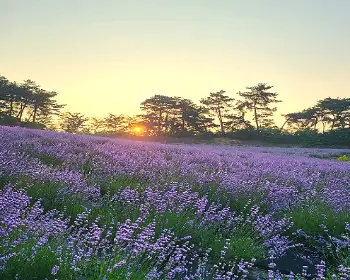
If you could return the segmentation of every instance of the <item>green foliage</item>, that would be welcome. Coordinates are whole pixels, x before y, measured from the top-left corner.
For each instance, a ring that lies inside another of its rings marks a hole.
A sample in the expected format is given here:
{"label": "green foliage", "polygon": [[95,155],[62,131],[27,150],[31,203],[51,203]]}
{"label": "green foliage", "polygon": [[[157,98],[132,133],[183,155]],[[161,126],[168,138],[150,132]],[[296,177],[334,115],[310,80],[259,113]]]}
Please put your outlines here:
{"label": "green foliage", "polygon": [[24,176],[15,178],[7,175],[2,175],[0,178],[0,189],[3,188],[6,184],[10,183],[16,188],[25,190],[28,196],[32,197],[32,201],[36,201],[40,200],[41,204],[46,212],[47,211],[55,209],[64,213],[68,217],[74,219],[77,215],[85,210],[85,208],[89,206],[84,198],[80,195],[59,194],[59,190],[63,187],[60,183],[49,182],[45,182],[31,179]]}
{"label": "green foliage", "polygon": [[143,185],[147,182],[146,180],[137,176],[129,176],[127,175],[121,174],[110,178],[109,178],[103,181],[97,181],[98,184],[99,182],[100,188],[100,192],[101,196],[110,195],[110,196],[116,193],[121,190],[125,187],[137,188]]}
{"label": "green foliage", "polygon": [[296,128],[297,130],[311,128],[316,129],[317,125],[321,124],[324,132],[327,125],[330,131],[336,130],[349,129],[350,127],[350,98],[331,98],[329,97],[322,100],[319,100],[316,105],[310,108],[304,109],[303,111],[299,112],[290,113],[285,115],[286,121],[283,127],[288,124],[293,128]]}
{"label": "green foliage", "polygon": [[[260,82],[257,86],[246,87],[247,91],[236,93],[241,99],[234,103],[234,98],[227,95],[224,90],[213,92],[207,97],[201,99],[199,105],[188,99],[163,95],[155,95],[143,101],[140,106],[143,114],[132,117],[122,115],[110,114],[103,118],[92,118],[91,123],[87,126],[88,118],[79,113],[66,113],[62,115],[59,125],[64,131],[75,133],[90,133],[112,137],[124,137],[133,133],[131,128],[138,126],[143,128],[142,136],[200,137],[199,139],[210,137],[220,126],[220,135],[226,134],[230,138],[241,140],[249,140],[275,145],[289,145],[305,147],[349,147],[350,131],[350,98],[333,98],[329,97],[318,101],[316,105],[298,112],[284,114],[286,121],[280,130],[275,127],[272,118],[277,108],[269,106],[279,102],[277,98],[278,94],[268,91],[274,87]],[[60,110],[65,106],[56,103],[57,92],[44,90],[32,80],[27,80],[21,83],[12,82],[0,75],[0,125],[17,125],[29,128],[40,129],[54,129],[52,117],[59,114]],[[256,131],[246,116],[246,112],[252,112]],[[319,133],[320,128],[323,133]]]}
{"label": "green foliage", "polygon": [[220,126],[220,132],[223,136],[225,133],[225,128],[227,119],[227,115],[234,100],[234,99],[226,95],[224,90],[222,90],[218,92],[214,92],[210,93],[209,97],[203,99],[202,98],[200,102],[205,106],[208,111],[208,113],[216,117],[219,122]]}
{"label": "green foliage", "polygon": [[[105,118],[104,117],[103,123],[108,132],[119,133],[126,130],[127,125],[127,117],[121,114],[120,115],[110,114]],[[96,125],[96,120],[95,123]]]}
{"label": "green foliage", "polygon": [[[348,266],[350,263],[350,250],[345,248],[341,249],[334,243],[333,237],[346,236],[345,224],[350,220],[350,213],[346,210],[338,212],[325,203],[317,200],[312,200],[309,204],[301,205],[291,212],[291,219],[294,223],[291,231],[294,232],[301,229],[305,233],[297,235],[297,239],[296,242],[300,242],[304,244],[305,248],[313,248],[314,253],[318,254],[320,258],[326,260],[330,267],[336,267],[340,265]],[[328,244],[326,247],[325,244],[322,240],[326,240]],[[315,250],[315,248],[319,248],[317,252]]]}
{"label": "green foliage", "polygon": [[330,124],[332,130],[335,129],[339,129],[350,128],[350,118],[349,120],[350,113],[350,98],[331,98],[329,97],[319,101],[316,106],[318,112],[319,118],[326,122]]}
{"label": "green foliage", "polygon": [[293,133],[284,131],[277,129],[264,128],[259,131],[253,130],[239,130],[234,132],[228,133],[225,135],[229,138],[245,141],[260,141],[265,144],[280,145],[296,146],[303,147],[336,147],[343,148],[350,147],[350,129],[342,129],[330,131],[324,132],[326,133],[321,133],[311,128],[309,128],[298,130]]}
{"label": "green foliage", "polygon": [[16,117],[9,115],[5,115],[7,114],[3,113],[1,114],[0,115],[0,125],[8,125],[12,126],[19,125],[20,123],[19,119],[16,118]]}
{"label": "green foliage", "polygon": [[61,194],[57,193],[62,187],[59,183],[40,182],[32,181],[31,183],[27,183],[25,187],[27,194],[35,201],[40,200],[41,204],[45,211],[56,209],[64,213],[68,217],[74,219],[79,213],[83,212],[88,205],[84,198],[78,194],[73,195]]}
{"label": "green foliage", "polygon": [[36,153],[32,155],[32,156],[39,159],[42,163],[49,166],[58,167],[63,165],[64,163],[64,161],[56,157],[56,156],[44,153]]}
{"label": "green foliage", "polygon": [[61,116],[61,120],[60,125],[61,129],[65,131],[65,132],[74,133],[79,133],[88,132],[86,131],[85,131],[88,118],[83,115],[84,114],[67,112]]}
{"label": "green foliage", "polygon": [[[32,260],[31,255],[31,247],[36,243],[31,242],[22,247],[21,245],[21,249],[25,250],[25,254],[21,257],[11,258],[8,263],[5,271],[0,271],[0,279],[24,279],[29,280],[44,279],[46,278],[51,279],[55,279],[51,274],[51,270],[57,263],[56,257],[48,247],[49,246],[45,246],[38,249],[38,253],[36,255]],[[63,274],[61,271],[61,275]]]}
{"label": "green foliage", "polygon": [[348,155],[342,155],[337,158],[338,161],[342,161],[346,162],[350,161],[350,156]]}
{"label": "green foliage", "polygon": [[207,116],[208,110],[202,106],[198,106],[190,100],[179,97],[171,97],[163,95],[155,95],[155,96],[148,98],[141,103],[141,109],[144,113],[138,116],[139,120],[135,122],[145,129],[147,135],[168,136],[187,137],[185,136],[206,132],[211,127],[215,126],[211,117]]}
{"label": "green foliage", "polygon": [[263,244],[255,237],[257,236],[250,236],[240,235],[234,234],[230,239],[230,249],[229,247],[227,258],[242,258],[247,260],[250,259],[254,258],[259,259],[263,259],[267,254],[266,248],[264,248]]}
{"label": "green foliage", "polygon": [[48,121],[52,115],[57,115],[60,109],[61,109],[65,106],[58,104],[56,100],[57,93],[53,91],[48,91],[43,89],[32,80],[27,80],[20,84],[7,80],[4,76],[0,76],[0,125],[20,125],[25,127],[43,129],[45,128],[44,122]]}
{"label": "green foliage", "polygon": [[180,213],[168,211],[162,214],[156,213],[152,215],[156,221],[156,232],[160,233],[164,229],[170,229],[179,237],[191,236],[191,241],[197,250],[201,248],[211,248],[210,261],[214,263],[220,259],[222,251],[228,239],[230,241],[230,245],[226,253],[225,258],[227,260],[231,260],[235,258],[242,259],[262,258],[267,253],[261,241],[254,230],[248,225],[243,225],[239,228],[236,228],[231,231],[226,229],[221,228],[219,223],[203,224],[197,214],[193,210],[189,209]]}
{"label": "green foliage", "polygon": [[258,189],[247,192],[239,191],[234,193],[230,193],[224,189],[220,188],[218,184],[213,183],[205,186],[199,186],[193,183],[192,190],[198,192],[202,196],[206,195],[209,201],[214,202],[220,205],[231,208],[229,209],[235,212],[247,214],[250,209],[250,206],[259,205],[261,213],[263,213],[267,210],[269,206],[266,202],[266,196],[268,195],[258,190]]}
{"label": "green foliage", "polygon": [[336,160],[345,162],[350,161],[350,155],[346,154],[337,154],[331,153],[329,154],[322,155],[318,154],[309,154],[309,157],[317,158],[321,159]]}
{"label": "green foliage", "polygon": [[[152,260],[146,260],[141,257],[134,258],[136,259],[130,260],[129,266],[123,266],[113,270],[111,273],[108,273],[108,279],[122,280],[126,279],[135,280],[141,280],[146,279],[147,274],[149,273],[152,267]],[[81,266],[82,273],[79,273],[83,275],[84,279],[89,280],[101,280],[105,279],[106,270],[122,260],[123,254],[116,250],[114,258],[107,260],[99,260],[95,259]]]}
{"label": "green foliage", "polygon": [[260,130],[262,128],[266,127],[270,127],[273,123],[271,119],[269,119],[277,109],[276,107],[270,107],[271,104],[277,103],[282,101],[277,100],[278,93],[271,92],[267,91],[273,88],[273,86],[270,86],[265,83],[259,83],[258,85],[250,87],[245,88],[250,91],[244,92],[238,92],[238,95],[244,99],[241,103],[242,107],[252,112],[256,128],[256,130]]}
{"label": "green foliage", "polygon": [[92,221],[99,217],[99,221],[101,225],[109,224],[113,221],[118,222],[124,222],[127,218],[134,222],[140,215],[140,209],[136,206],[132,204],[128,204],[122,203],[118,201],[112,201],[105,199],[102,203],[98,205],[94,205],[92,208],[91,213],[88,220]]}
{"label": "green foliage", "polygon": [[312,200],[306,204],[298,206],[295,210],[288,214],[291,218],[293,222],[293,230],[301,229],[306,233],[315,235],[323,233],[323,229],[319,227],[322,224],[326,225],[329,231],[329,233],[335,236],[345,233],[344,224],[350,220],[350,213],[347,211],[338,212],[333,209],[327,204],[321,201],[316,200]]}

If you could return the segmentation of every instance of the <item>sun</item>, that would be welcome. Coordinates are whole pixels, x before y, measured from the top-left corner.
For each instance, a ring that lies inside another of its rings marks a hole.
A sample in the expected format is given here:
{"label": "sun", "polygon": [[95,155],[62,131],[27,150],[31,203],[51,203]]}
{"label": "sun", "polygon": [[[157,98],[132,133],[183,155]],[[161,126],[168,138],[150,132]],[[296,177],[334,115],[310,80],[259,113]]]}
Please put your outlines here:
{"label": "sun", "polygon": [[134,127],[133,130],[135,134],[141,134],[143,130],[142,129],[141,127]]}

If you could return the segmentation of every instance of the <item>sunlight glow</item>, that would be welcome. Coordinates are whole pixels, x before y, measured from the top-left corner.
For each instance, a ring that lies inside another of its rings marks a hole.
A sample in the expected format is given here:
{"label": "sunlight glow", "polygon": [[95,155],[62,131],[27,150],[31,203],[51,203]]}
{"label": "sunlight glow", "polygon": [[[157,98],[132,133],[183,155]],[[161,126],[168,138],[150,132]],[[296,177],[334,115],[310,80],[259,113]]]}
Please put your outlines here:
{"label": "sunlight glow", "polygon": [[143,133],[143,129],[140,127],[134,127],[133,130],[134,134],[137,135],[141,135]]}

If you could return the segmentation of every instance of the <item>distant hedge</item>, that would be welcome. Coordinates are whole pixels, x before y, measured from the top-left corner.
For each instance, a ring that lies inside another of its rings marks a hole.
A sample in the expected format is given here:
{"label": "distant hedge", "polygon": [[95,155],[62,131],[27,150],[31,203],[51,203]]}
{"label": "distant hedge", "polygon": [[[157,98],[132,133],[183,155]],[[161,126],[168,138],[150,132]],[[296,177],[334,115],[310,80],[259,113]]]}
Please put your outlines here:
{"label": "distant hedge", "polygon": [[350,129],[341,129],[330,131],[324,133],[320,133],[315,130],[310,129],[302,130],[292,133],[284,132],[277,129],[265,129],[260,131],[252,130],[242,130],[234,132],[227,133],[227,137],[239,140],[256,140],[276,144],[286,144],[302,146],[307,147],[350,147]]}

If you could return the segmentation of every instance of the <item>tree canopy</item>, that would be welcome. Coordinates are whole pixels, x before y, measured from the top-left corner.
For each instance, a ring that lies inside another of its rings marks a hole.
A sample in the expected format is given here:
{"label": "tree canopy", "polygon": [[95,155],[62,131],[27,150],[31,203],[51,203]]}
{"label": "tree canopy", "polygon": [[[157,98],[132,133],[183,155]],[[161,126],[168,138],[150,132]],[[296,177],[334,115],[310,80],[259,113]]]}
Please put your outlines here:
{"label": "tree canopy", "polygon": [[39,128],[50,129],[54,128],[73,133],[84,133],[114,135],[131,134],[142,136],[191,136],[208,134],[235,137],[264,137],[268,134],[270,138],[288,134],[303,137],[316,133],[340,132],[345,138],[350,129],[350,98],[341,98],[329,97],[317,101],[315,105],[297,112],[284,113],[285,122],[279,130],[275,125],[273,117],[277,110],[276,104],[281,102],[278,98],[278,93],[271,91],[273,86],[261,82],[254,86],[246,87],[246,91],[240,91],[231,96],[224,90],[209,93],[206,97],[201,98],[198,104],[187,98],[157,94],[146,99],[140,103],[141,114],[130,116],[116,112],[107,112],[104,117],[89,117],[77,112],[61,112],[66,106],[57,102],[57,92],[44,89],[33,80],[28,79],[20,83],[9,81],[5,76],[0,76],[0,125],[18,125]]}
{"label": "tree canopy", "polygon": [[60,111],[66,105],[59,104],[56,100],[57,92],[53,91],[44,90],[32,80],[26,80],[21,83],[11,82],[4,76],[0,76],[0,119],[2,119],[4,123],[8,122],[11,124],[15,124],[30,123],[48,125],[52,120],[52,116],[59,115]]}
{"label": "tree canopy", "polygon": [[249,91],[244,92],[240,92],[237,94],[243,98],[241,106],[247,110],[252,111],[255,124],[256,130],[258,130],[262,127],[269,127],[273,125],[273,121],[271,118],[276,111],[278,107],[269,107],[273,104],[281,101],[277,99],[278,94],[273,92],[268,91],[274,87],[269,85],[265,83],[259,83],[258,85],[250,87],[246,87]]}

